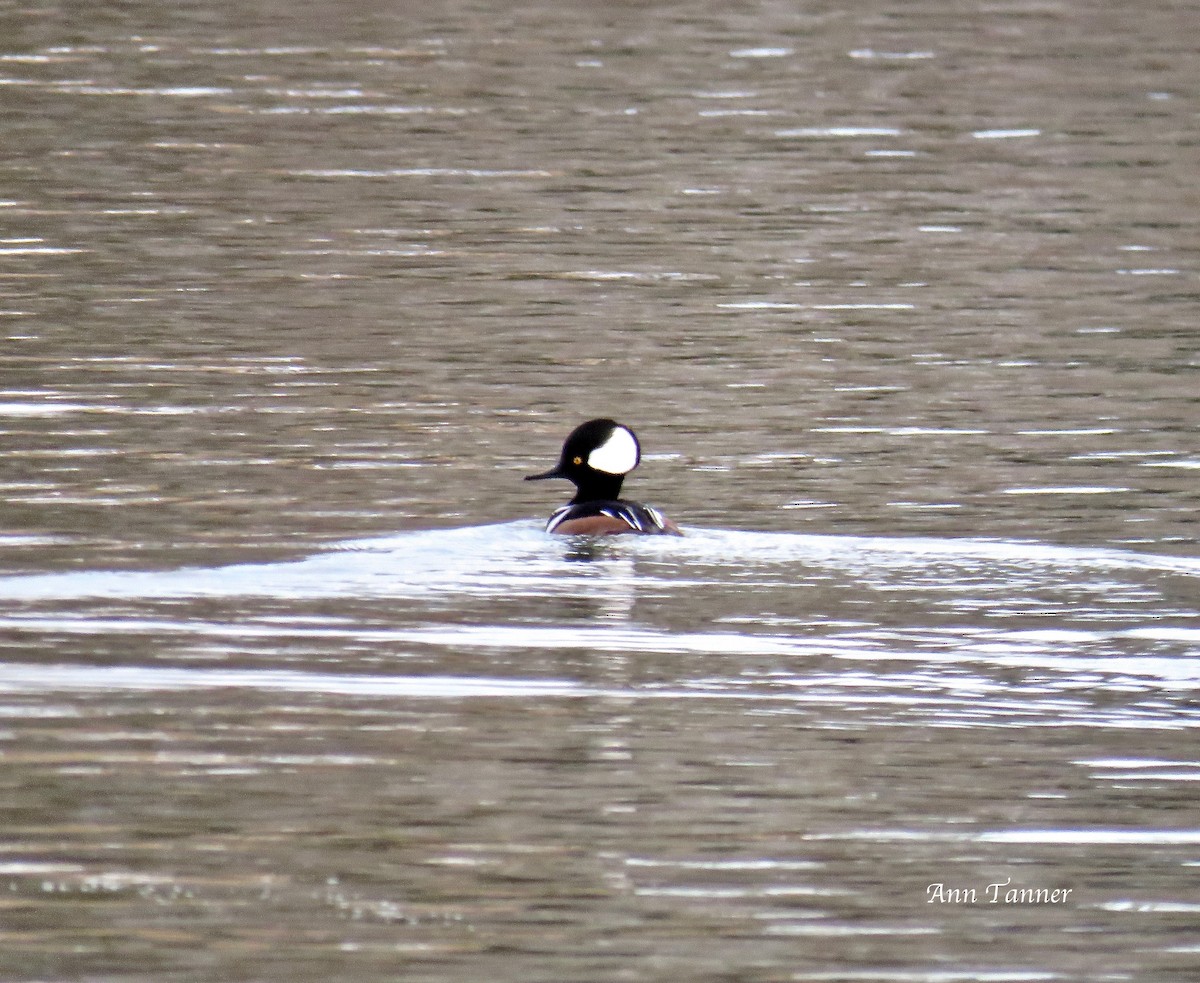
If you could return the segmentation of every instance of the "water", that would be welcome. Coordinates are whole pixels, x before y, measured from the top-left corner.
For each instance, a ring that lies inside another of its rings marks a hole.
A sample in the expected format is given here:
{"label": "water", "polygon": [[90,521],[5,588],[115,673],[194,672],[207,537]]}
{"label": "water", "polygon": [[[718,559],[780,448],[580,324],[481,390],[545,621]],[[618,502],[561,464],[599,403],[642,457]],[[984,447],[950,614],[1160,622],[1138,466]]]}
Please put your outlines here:
{"label": "water", "polygon": [[[1200,615],[1197,542],[1195,140],[1197,57],[1187,5],[885,5],[441,5],[434,9],[97,5],[70,18],[37,1],[0,11],[4,183],[0,199],[0,977],[21,980],[586,980],[1175,981],[1196,975]],[[627,488],[686,526],[686,538],[575,544],[540,533],[561,489],[519,480],[550,465],[571,426],[600,413],[634,425],[647,453]]]}

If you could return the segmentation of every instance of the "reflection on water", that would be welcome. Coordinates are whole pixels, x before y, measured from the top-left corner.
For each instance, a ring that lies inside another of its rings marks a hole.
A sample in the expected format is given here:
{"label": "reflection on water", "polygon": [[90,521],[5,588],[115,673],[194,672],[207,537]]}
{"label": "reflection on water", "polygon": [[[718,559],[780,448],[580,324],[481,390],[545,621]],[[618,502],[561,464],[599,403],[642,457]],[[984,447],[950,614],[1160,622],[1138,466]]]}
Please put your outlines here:
{"label": "reflection on water", "polygon": [[[0,966],[11,979],[764,980],[997,981],[1185,978],[1195,965],[1200,619],[1196,549],[1194,133],[1197,56],[1183,5],[1008,5],[951,16],[944,5],[577,5],[382,7],[99,5],[71,13],[35,0],[0,11],[4,186],[0,194]],[[689,527],[684,539],[573,544],[540,532],[555,501],[519,481],[577,421],[605,414],[634,423],[647,453],[628,489]]]}
{"label": "reflection on water", "polygon": [[[414,965],[431,978],[469,978],[494,964],[507,976],[620,974],[629,960],[663,960],[673,977],[720,972],[728,964],[800,969],[800,978],[858,978],[860,964],[883,979],[938,979],[943,958],[979,965],[967,978],[1059,978],[1061,965],[1154,965],[1167,975],[1185,964],[1194,917],[1194,735],[1200,679],[1199,562],[1181,557],[998,541],[752,533],[692,528],[683,540],[627,539],[594,546],[548,537],[534,520],[353,541],[301,560],[217,568],[44,574],[0,579],[5,660],[0,667],[11,829],[0,871],[24,927],[9,935],[24,966],[117,972],[125,963],[106,955],[118,936],[142,972],[200,973],[218,939],[227,973],[325,975],[344,965],[380,977]],[[269,949],[281,936],[303,956],[297,961]],[[974,954],[980,936],[994,941],[985,960]],[[819,953],[794,947],[820,937]]]}

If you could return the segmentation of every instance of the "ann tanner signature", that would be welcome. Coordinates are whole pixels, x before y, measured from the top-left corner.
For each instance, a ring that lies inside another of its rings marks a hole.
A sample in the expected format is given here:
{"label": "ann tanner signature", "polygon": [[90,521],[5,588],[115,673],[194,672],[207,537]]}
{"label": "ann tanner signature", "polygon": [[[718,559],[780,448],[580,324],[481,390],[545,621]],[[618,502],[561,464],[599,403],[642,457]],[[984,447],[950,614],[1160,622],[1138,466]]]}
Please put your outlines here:
{"label": "ann tanner signature", "polygon": [[1004,881],[987,884],[981,891],[974,887],[949,887],[943,882],[930,883],[927,888],[927,903],[954,904],[1021,904],[1028,905],[1065,904],[1074,889],[1068,888],[1043,888],[1011,887],[1011,877]]}

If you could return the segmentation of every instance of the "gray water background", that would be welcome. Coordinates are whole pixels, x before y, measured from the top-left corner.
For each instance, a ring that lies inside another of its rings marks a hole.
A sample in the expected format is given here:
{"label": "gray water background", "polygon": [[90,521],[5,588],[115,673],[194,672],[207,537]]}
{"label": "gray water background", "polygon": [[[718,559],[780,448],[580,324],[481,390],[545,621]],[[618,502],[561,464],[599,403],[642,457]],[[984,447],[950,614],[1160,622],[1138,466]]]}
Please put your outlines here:
{"label": "gray water background", "polygon": [[[945,2],[604,4],[29,3],[0,6],[0,978],[28,980],[981,981],[1199,979],[1200,563],[1197,552],[1200,53],[1191,3]],[[626,488],[688,528],[685,539],[566,543],[539,531],[566,489],[519,480],[551,464],[568,429],[592,415],[615,415],[640,432],[646,457]],[[1069,893],[1057,902],[991,901],[987,884]]]}

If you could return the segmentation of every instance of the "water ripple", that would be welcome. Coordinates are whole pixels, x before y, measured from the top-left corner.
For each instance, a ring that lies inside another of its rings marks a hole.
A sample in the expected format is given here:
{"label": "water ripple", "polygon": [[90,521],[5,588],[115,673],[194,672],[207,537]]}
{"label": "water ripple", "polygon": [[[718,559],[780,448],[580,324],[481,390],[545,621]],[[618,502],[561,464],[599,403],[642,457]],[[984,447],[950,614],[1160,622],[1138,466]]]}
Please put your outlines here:
{"label": "water ripple", "polygon": [[228,689],[360,697],[392,697],[445,699],[510,697],[523,699],[589,695],[586,689],[570,681],[542,679],[518,679],[440,676],[378,676],[313,673],[281,670],[199,669],[137,666],[33,665],[0,664],[0,690],[11,692],[164,691]]}

